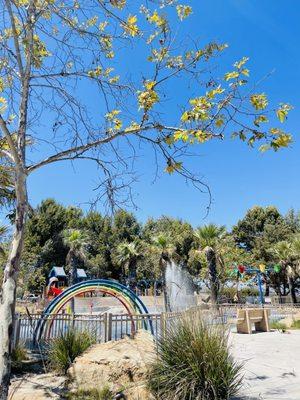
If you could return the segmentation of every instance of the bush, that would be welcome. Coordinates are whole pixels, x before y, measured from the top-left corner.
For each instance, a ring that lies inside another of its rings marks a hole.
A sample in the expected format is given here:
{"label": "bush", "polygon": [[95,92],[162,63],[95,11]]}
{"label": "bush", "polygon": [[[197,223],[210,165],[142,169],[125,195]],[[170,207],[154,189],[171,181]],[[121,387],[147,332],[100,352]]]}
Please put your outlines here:
{"label": "bush", "polygon": [[300,320],[294,320],[291,326],[293,329],[300,329]]}
{"label": "bush", "polygon": [[50,365],[51,368],[60,373],[66,374],[68,369],[76,358],[80,355],[94,343],[92,336],[87,332],[79,332],[73,329],[71,329],[57,338],[54,339],[50,346],[48,354],[49,355]]}
{"label": "bush", "polygon": [[259,296],[259,290],[257,288],[251,287],[247,287],[242,289],[241,288],[240,294],[242,297],[246,297],[250,296],[257,297]]}
{"label": "bush", "polygon": [[67,399],[70,400],[113,400],[114,397],[112,392],[110,391],[109,387],[105,386],[104,388],[99,390],[97,389],[92,389],[88,390],[80,389],[74,393],[70,393],[67,395]]}
{"label": "bush", "polygon": [[221,400],[229,398],[237,393],[242,383],[241,371],[242,365],[235,362],[229,352],[228,341],[228,332],[223,326],[209,325],[198,315],[191,317],[186,317],[171,325],[164,337],[158,340],[158,358],[150,368],[148,378],[148,386],[151,392],[160,400]]}
{"label": "bush", "polygon": [[[220,293],[221,299],[222,297],[222,302],[225,302],[234,303],[236,299],[236,287],[223,287]],[[257,288],[251,287],[243,287],[239,292],[240,303],[244,303],[245,302],[247,297],[259,297],[259,292]]]}
{"label": "bush", "polygon": [[12,361],[12,368],[13,372],[20,372],[22,369],[23,361],[27,359],[27,353],[26,349],[23,345],[19,344],[13,349],[11,357]]}
{"label": "bush", "polygon": [[223,302],[233,303],[236,295],[236,288],[234,287],[223,287],[221,291],[220,292],[220,298],[222,299],[222,303]]}
{"label": "bush", "polygon": [[270,328],[273,329],[283,332],[283,333],[287,331],[287,327],[286,324],[277,320],[271,320],[270,323]]}

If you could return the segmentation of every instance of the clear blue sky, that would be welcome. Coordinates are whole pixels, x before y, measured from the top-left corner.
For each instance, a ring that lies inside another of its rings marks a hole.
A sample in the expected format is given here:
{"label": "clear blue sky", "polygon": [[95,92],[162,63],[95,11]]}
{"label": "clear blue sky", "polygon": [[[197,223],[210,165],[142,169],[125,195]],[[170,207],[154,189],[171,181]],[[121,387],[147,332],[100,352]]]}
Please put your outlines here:
{"label": "clear blue sky", "polygon": [[[185,219],[196,225],[211,221],[231,227],[252,205],[276,205],[282,213],[293,207],[300,210],[299,199],[300,195],[299,178],[300,164],[299,115],[300,61],[299,43],[300,37],[300,2],[293,0],[278,1],[270,0],[194,0],[182,2],[193,6],[194,13],[185,24],[186,33],[193,38],[201,38],[205,44],[211,40],[227,42],[230,46],[220,63],[229,66],[244,55],[250,57],[249,65],[253,79],[259,79],[274,70],[273,74],[263,85],[263,90],[267,92],[274,103],[282,101],[292,103],[295,108],[291,113],[285,129],[295,136],[292,148],[275,153],[260,153],[235,140],[205,144],[201,150],[201,155],[192,161],[192,167],[202,175],[205,182],[210,186],[213,196],[213,204],[209,216],[203,221],[207,204],[207,197],[188,186],[179,178],[161,173],[161,178],[152,184],[154,172],[148,151],[141,154],[138,162],[139,180],[133,187],[137,206],[136,214],[143,222],[148,216],[158,217],[163,214]],[[66,205],[81,205],[94,197],[93,189],[96,181],[96,173],[93,166],[88,163],[79,163],[74,166],[67,164],[59,164],[53,165],[36,173],[30,178],[29,187],[30,202],[34,206],[46,197],[53,197]]]}

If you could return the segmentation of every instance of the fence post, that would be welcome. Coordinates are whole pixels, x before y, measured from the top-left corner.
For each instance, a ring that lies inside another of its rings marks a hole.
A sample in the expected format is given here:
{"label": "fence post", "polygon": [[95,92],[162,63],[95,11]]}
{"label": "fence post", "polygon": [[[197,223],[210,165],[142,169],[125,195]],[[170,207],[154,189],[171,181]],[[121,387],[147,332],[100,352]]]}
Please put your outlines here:
{"label": "fence post", "polygon": [[107,325],[107,341],[111,341],[112,339],[112,313],[110,313],[108,314]]}
{"label": "fence post", "polygon": [[107,313],[104,313],[103,316],[103,323],[104,339],[105,344],[108,340],[107,339],[108,328],[107,327],[108,323],[106,322],[108,322]]}
{"label": "fence post", "polygon": [[166,315],[165,313],[161,313],[160,315],[161,325],[160,323],[161,331],[161,336],[164,337],[165,337],[166,331]]}

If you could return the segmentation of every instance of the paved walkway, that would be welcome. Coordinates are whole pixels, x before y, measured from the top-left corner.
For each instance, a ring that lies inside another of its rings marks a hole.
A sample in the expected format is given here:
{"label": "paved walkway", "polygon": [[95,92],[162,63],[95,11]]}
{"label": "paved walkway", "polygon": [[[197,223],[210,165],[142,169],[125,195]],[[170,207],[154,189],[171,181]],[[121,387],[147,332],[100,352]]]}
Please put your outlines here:
{"label": "paved walkway", "polygon": [[242,392],[243,396],[238,399],[257,400],[265,399],[272,400],[300,400],[300,330],[294,330],[287,333],[282,333],[277,331],[266,333],[253,333],[252,335],[232,334],[232,351],[236,359],[244,362],[245,380]]}

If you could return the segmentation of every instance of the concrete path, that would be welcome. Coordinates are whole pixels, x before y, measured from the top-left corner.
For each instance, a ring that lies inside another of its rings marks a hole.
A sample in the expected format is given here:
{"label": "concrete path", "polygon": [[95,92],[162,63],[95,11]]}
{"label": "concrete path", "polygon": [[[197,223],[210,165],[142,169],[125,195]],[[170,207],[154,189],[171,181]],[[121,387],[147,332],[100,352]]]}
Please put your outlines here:
{"label": "concrete path", "polygon": [[243,390],[240,392],[244,395],[237,399],[258,400],[264,399],[273,400],[300,400],[300,330],[294,330],[287,333],[282,333],[277,331],[266,333],[254,333],[251,335],[233,333],[231,337],[232,343],[232,352],[236,359],[244,362],[245,380]]}

